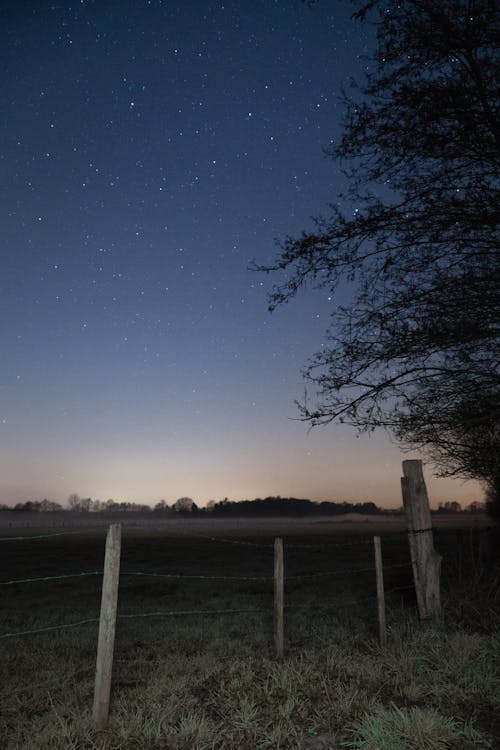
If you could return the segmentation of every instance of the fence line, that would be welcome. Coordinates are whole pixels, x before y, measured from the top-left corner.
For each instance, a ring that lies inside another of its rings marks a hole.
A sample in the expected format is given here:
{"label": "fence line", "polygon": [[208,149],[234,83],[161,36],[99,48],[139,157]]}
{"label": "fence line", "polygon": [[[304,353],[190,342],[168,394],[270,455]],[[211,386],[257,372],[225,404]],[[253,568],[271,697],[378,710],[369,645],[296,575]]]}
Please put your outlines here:
{"label": "fence line", "polygon": [[242,577],[238,576],[196,575],[191,575],[148,572],[132,572],[124,571],[119,575],[128,576],[137,576],[146,577],[165,578],[183,580],[236,580],[247,581],[268,580],[272,580],[272,576],[248,576]]}
{"label": "fence line", "polygon": [[[227,538],[225,537],[217,537],[193,531],[185,532],[178,529],[177,534],[173,534],[172,537],[180,536],[200,538],[219,543],[224,543],[264,548],[271,550],[273,549],[273,543],[261,543]],[[287,542],[286,549],[303,549],[335,548],[340,549],[354,547],[361,545],[372,545],[372,538],[368,539],[359,539],[355,541],[338,543],[336,542],[319,542],[312,544],[295,544],[292,542]],[[405,534],[405,530],[398,530],[393,533]]]}
{"label": "fence line", "polygon": [[[274,576],[236,576],[216,575],[194,574],[172,573],[160,573],[153,571],[120,571],[120,576],[132,576],[158,578],[166,578],[184,580],[236,580],[247,581],[272,580]],[[94,576],[103,576],[103,570],[97,571],[82,571],[69,574],[64,574],[52,576],[40,576],[38,577],[0,581],[0,586],[12,585],[36,582],[45,582],[70,578]],[[376,568],[373,566],[360,569],[343,569],[332,571],[323,571],[305,574],[301,574],[285,576],[284,580],[291,580],[335,575],[352,574],[372,571]],[[406,567],[411,567],[411,562],[384,566],[384,570],[387,570]],[[289,549],[288,543],[285,549]]]}
{"label": "fence line", "polygon": [[[121,524],[111,524],[107,533],[104,571],[82,571],[78,573],[20,579],[0,582],[0,585],[9,585],[60,580],[88,576],[103,575],[100,617],[96,618],[87,618],[70,623],[40,627],[0,635],[0,640],[11,638],[65,630],[99,622],[99,631],[94,691],[93,716],[94,727],[99,730],[106,728],[108,720],[112,675],[116,620],[155,618],[159,617],[220,616],[260,614],[268,610],[253,608],[238,609],[234,608],[189,610],[168,610],[148,612],[118,614],[117,610],[120,570],[121,544]],[[276,659],[282,659],[284,655],[284,610],[325,610],[334,605],[337,613],[342,608],[365,601],[378,601],[380,639],[382,647],[386,643],[385,620],[385,606],[381,568],[382,564],[380,544],[380,537],[374,537],[376,557],[375,566],[284,576],[283,540],[277,537],[274,542],[274,638]],[[377,571],[377,596],[372,596],[342,601],[337,597],[333,602],[307,603],[300,605],[284,604],[284,585],[287,580],[309,580],[314,578],[372,572]],[[272,576],[252,576],[198,575],[136,571],[122,571],[122,575],[170,579],[211,581],[215,580],[248,581],[270,581]],[[410,562],[387,566],[388,570],[410,567]],[[38,537],[46,538],[63,534],[51,534]]]}
{"label": "fence line", "polygon": [[147,613],[118,614],[118,618],[132,619],[139,618],[162,616],[193,615],[233,614],[238,613],[243,613],[247,614],[256,613],[268,613],[269,609],[219,609],[197,610],[175,610],[159,611]]}
{"label": "fence line", "polygon": [[289,610],[312,609],[327,609],[333,606],[341,607],[369,601],[375,601],[377,598],[376,594],[358,598],[352,598],[347,600],[343,600],[339,597],[332,599],[323,599],[320,604],[315,600],[311,599],[310,601],[300,605],[290,604],[285,604],[284,608]]}
{"label": "fence line", "polygon": [[[269,613],[269,608],[253,608],[251,609],[224,609],[192,610],[170,610],[145,613],[118,614],[117,619],[132,619],[164,616],[230,614],[244,613],[248,614],[257,613]],[[375,601],[378,597],[374,594],[366,597],[352,598],[346,601],[339,598],[324,600],[318,604],[316,599],[300,605],[292,604],[284,604],[284,609],[291,610],[312,609],[326,609],[334,605],[342,607],[369,601]],[[4,639],[19,636],[72,628],[86,624],[99,622],[99,617],[97,617],[66,624],[50,626],[0,635],[0,639]],[[395,587],[384,592],[386,596],[404,590],[414,590],[414,585]]]}
{"label": "fence line", "polygon": [[[118,619],[137,619],[150,617],[167,616],[175,616],[227,614],[244,613],[248,614],[255,613],[268,613],[269,609],[210,609],[206,610],[174,610],[158,611],[147,613],[116,614]],[[0,639],[4,639],[14,637],[46,632],[50,631],[67,629],[91,623],[99,623],[99,617],[82,620],[66,624],[47,626],[40,628],[4,634],[0,635]]]}
{"label": "fence line", "polygon": [[287,543],[287,549],[308,549],[331,548],[341,549],[345,548],[356,547],[360,545],[372,545],[372,540],[361,539],[356,541],[340,543],[334,542],[319,542],[315,544],[301,544]]}
{"label": "fence line", "polygon": [[61,630],[76,627],[84,624],[91,623],[98,623],[100,618],[96,618],[86,619],[82,620],[72,623],[61,625],[48,626],[40,628],[23,631],[12,633],[8,633],[0,635],[0,639],[4,639],[8,638],[45,632],[57,630]]}
{"label": "fence line", "polygon": [[[415,572],[413,548],[416,537],[431,532],[432,526],[427,504],[428,522],[410,528],[409,533],[399,529],[387,530],[387,535],[410,538],[411,561],[384,566],[382,562],[380,536],[374,536],[375,566],[309,572],[284,576],[282,538],[275,538],[274,544],[208,535],[191,530],[171,529],[175,533],[168,535],[168,529],[153,529],[164,532],[164,538],[196,538],[211,542],[274,550],[274,576],[247,576],[164,573],[153,571],[122,571],[120,575],[156,579],[165,579],[181,581],[274,581],[274,626],[275,654],[278,659],[284,656],[284,611],[313,611],[334,609],[334,614],[345,608],[368,601],[378,603],[379,635],[381,646],[386,644],[385,598],[403,591],[416,590],[414,585],[397,586],[384,591],[383,572],[413,567]],[[100,617],[87,618],[64,624],[56,624],[1,634],[0,640],[28,635],[48,633],[99,623],[99,633],[94,694],[94,723],[97,729],[104,729],[108,718],[116,619],[125,620],[165,617],[252,615],[270,613],[269,608],[213,608],[193,610],[187,609],[121,613],[116,612],[119,582],[121,524],[112,522],[107,533],[104,571],[82,571],[75,573],[0,581],[0,586],[28,584],[94,576],[103,576],[102,596]],[[349,593],[348,598],[342,598],[343,594],[332,599],[315,600],[298,604],[284,602],[285,582],[340,576],[346,577],[376,571],[377,594],[358,598]],[[287,543],[287,550],[314,549],[347,549],[372,544],[372,539],[363,539],[357,528],[351,536],[357,537],[347,542],[317,542],[310,544]],[[94,523],[72,530],[32,535],[0,537],[0,542],[19,541],[33,541],[105,530],[103,525]],[[404,506],[417,501],[411,492],[403,485]],[[421,462],[402,462],[406,474],[405,465],[415,465],[421,472]],[[417,585],[417,603],[422,616]]]}
{"label": "fence line", "polygon": [[[273,543],[260,543],[212,536],[192,531],[190,532],[178,531],[177,535],[174,534],[173,537],[177,536],[193,537],[200,538],[219,543],[226,543],[236,545],[240,545],[264,548],[271,550],[273,549]],[[287,542],[287,549],[303,549],[334,548],[340,549],[363,545],[372,545],[372,540],[363,539],[350,542],[345,542],[341,543],[333,542],[320,542],[313,544],[295,544],[292,542]],[[406,533],[402,531],[397,533]]]}
{"label": "fence line", "polygon": [[[245,581],[268,581],[273,580],[273,576],[237,576],[181,574],[134,571],[121,571],[119,576],[130,576],[173,579],[178,580],[222,580]],[[7,581],[0,581],[0,586],[12,585],[36,582],[45,582],[73,578],[93,576],[102,576],[104,571],[89,571],[67,574],[63,574],[56,576],[48,576],[20,579],[15,579]],[[343,575],[374,571],[376,567],[372,566],[371,567],[359,569],[344,569],[333,571],[326,571],[307,574],[303,574],[284,576],[284,580],[296,580],[327,576]],[[384,570],[398,569],[407,567],[411,567],[411,562],[384,566]]]}
{"label": "fence line", "polygon": [[[251,576],[199,575],[137,571],[121,571],[120,576],[130,576],[173,579],[180,581],[213,581],[217,580],[246,581],[272,581],[274,576]],[[259,612],[268,611],[258,609],[244,610],[234,609],[210,610],[172,610],[160,612],[131,614],[117,614],[118,618],[125,619],[162,616],[228,614]],[[52,581],[103,575],[102,571],[85,571],[55,576],[43,576],[5,581],[0,581],[0,586]],[[86,618],[75,622],[59,625],[44,626],[0,635],[1,639],[67,629],[91,623],[99,622],[99,618]],[[324,571],[307,574],[284,576],[283,581],[302,580],[341,575],[345,576],[359,573],[374,572],[375,566],[363,568],[339,569],[332,571]],[[354,598],[347,602],[337,598],[331,602],[344,607],[350,604],[376,599],[375,596],[360,598]],[[309,603],[305,605],[284,604],[284,608],[288,610],[294,608],[298,609],[309,608],[320,609],[330,605]],[[412,566],[411,562],[384,566],[384,570],[407,568]],[[80,532],[62,532],[56,534],[40,535],[34,538],[44,538],[66,534],[82,533]],[[386,592],[388,595],[396,591],[412,589],[413,585],[394,588]],[[23,537],[23,539],[30,539],[35,537]],[[215,537],[208,538],[215,541]]]}
{"label": "fence line", "polygon": [[[317,577],[330,576],[356,573],[371,572],[375,571],[375,566],[371,566],[371,567],[359,569],[349,569],[332,571],[318,572],[316,573],[285,576],[285,580],[292,580],[305,579]],[[398,568],[411,567],[411,562],[388,566],[384,566],[384,570],[386,570]]]}
{"label": "fence line", "polygon": [[[100,523],[92,523],[77,530],[71,530],[34,535],[0,537],[0,542],[35,540],[66,535],[82,534],[89,531],[106,530],[112,519],[107,519]],[[273,549],[273,543],[265,543],[251,542],[239,539],[231,539],[224,537],[216,537],[193,531],[186,532],[181,530],[177,530],[170,534],[165,534],[166,538],[188,537],[201,538],[214,542]],[[357,539],[356,541],[339,543],[335,542],[319,542],[312,544],[301,544],[287,543],[287,549],[342,548],[356,547],[360,545],[372,545],[372,538],[368,539]],[[432,531],[438,534],[442,532],[471,532],[475,534],[487,533],[491,531],[491,526],[484,527],[480,526],[463,527],[459,526],[450,528],[433,526]],[[155,531],[163,532],[169,530],[156,527],[142,526],[136,522],[124,525],[125,531],[129,528],[145,528],[148,532]],[[396,529],[385,532],[393,536],[401,535],[404,540],[409,532],[405,529]],[[164,519],[158,519],[160,523]]]}
{"label": "fence line", "polygon": [[249,546],[263,548],[273,549],[273,543],[264,543],[250,542],[242,540],[237,540],[221,537],[216,537],[192,531],[190,532],[185,532],[178,529],[178,533],[173,535],[174,539],[177,536],[192,537],[205,539],[209,541],[227,543],[231,544]]}
{"label": "fence line", "polygon": [[70,578],[90,576],[102,576],[104,571],[100,571],[83,572],[68,574],[64,574],[56,576],[48,576],[33,578],[20,579],[16,579],[8,581],[0,581],[0,585],[10,585],[26,583],[37,582],[44,582],[53,580],[57,580]]}
{"label": "fence line", "polygon": [[22,536],[0,537],[0,542],[4,542],[26,540],[36,540],[60,536],[72,535],[85,533],[91,530],[93,531],[103,529],[101,530],[105,530],[107,526],[99,526],[95,525],[97,526],[91,528],[89,527],[74,531],[68,531],[49,533],[47,534]]}
{"label": "fence line", "polygon": [[[135,613],[117,613],[117,606],[120,571],[121,543],[121,524],[111,524],[106,537],[106,550],[103,571],[83,571],[55,576],[39,576],[0,582],[4,586],[11,585],[66,580],[64,579],[103,575],[100,617],[86,618],[71,623],[42,626],[0,635],[0,640],[65,630],[99,622],[99,631],[94,691],[93,720],[96,729],[105,729],[108,719],[113,662],[116,620],[137,619],[164,617],[252,615],[268,611],[258,608],[235,608],[187,610],[180,609]],[[334,602],[310,603],[300,605],[284,604],[284,586],[286,581],[297,581],[339,576],[347,577],[360,573],[372,573],[376,569],[380,578],[381,555],[374,566],[313,572],[284,576],[283,543],[282,538],[274,538],[274,576],[237,576],[151,572],[145,571],[122,571],[120,575],[184,581],[274,581],[274,638],[276,659],[282,659],[284,655],[284,610],[323,610],[335,605],[336,611],[356,603],[378,599],[380,616],[380,586],[378,585],[377,596],[339,600],[338,596]],[[22,538],[24,540],[50,538],[83,532],[79,530],[72,532],[61,532]],[[411,567],[409,562],[387,566],[387,570]],[[210,542],[218,542],[216,537],[197,535]],[[264,547],[269,545],[247,544],[253,547]],[[222,538],[224,542],[239,541]],[[338,548],[353,545],[334,545]]]}
{"label": "fence line", "polygon": [[[164,535],[168,538],[188,537],[186,538],[199,538],[218,543],[224,543],[262,548],[273,550],[273,543],[265,543],[253,542],[223,537],[217,537],[193,531],[185,532],[177,529],[177,533]],[[36,540],[60,536],[73,535],[85,533],[89,531],[106,530],[107,525],[93,524],[77,530],[72,530],[35,535],[14,536],[0,537],[0,542]],[[372,544],[372,539],[360,539],[355,541],[338,543],[336,542],[318,542],[314,544],[301,544],[287,543],[287,549],[309,549],[332,548],[340,549]],[[153,528],[147,531],[164,531],[163,529]],[[404,531],[394,532],[404,534]],[[127,525],[123,528],[127,529]],[[131,528],[138,528],[134,526]]]}

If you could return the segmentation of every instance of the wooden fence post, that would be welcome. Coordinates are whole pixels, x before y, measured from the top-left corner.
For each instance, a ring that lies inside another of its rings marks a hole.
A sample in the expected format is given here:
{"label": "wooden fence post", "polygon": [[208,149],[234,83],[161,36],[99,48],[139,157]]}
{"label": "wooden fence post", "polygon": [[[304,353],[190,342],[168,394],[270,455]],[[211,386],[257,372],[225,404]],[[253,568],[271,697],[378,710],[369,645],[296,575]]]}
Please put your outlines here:
{"label": "wooden fence post", "polygon": [[441,610],[440,599],[440,576],[441,556],[435,551],[433,543],[432,523],[428,497],[422,469],[422,462],[418,460],[405,460],[403,464],[403,476],[401,480],[403,503],[407,520],[409,543],[419,614],[421,619],[426,619],[440,614]]}
{"label": "wooden fence post", "polygon": [[111,524],[107,534],[105,554],[98,642],[96,667],[93,712],[94,727],[98,730],[105,728],[108,720],[114,645],[120,562],[121,534],[121,524]]}
{"label": "wooden fence post", "polygon": [[380,536],[374,536],[374,545],[375,561],[376,575],[377,593],[378,613],[379,633],[380,645],[384,648],[387,644],[386,621],[385,600],[382,559],[381,548],[381,540]]}
{"label": "wooden fence post", "polygon": [[277,659],[282,659],[284,654],[284,574],[283,551],[283,542],[281,538],[276,538],[274,544],[274,615],[275,637],[275,650]]}

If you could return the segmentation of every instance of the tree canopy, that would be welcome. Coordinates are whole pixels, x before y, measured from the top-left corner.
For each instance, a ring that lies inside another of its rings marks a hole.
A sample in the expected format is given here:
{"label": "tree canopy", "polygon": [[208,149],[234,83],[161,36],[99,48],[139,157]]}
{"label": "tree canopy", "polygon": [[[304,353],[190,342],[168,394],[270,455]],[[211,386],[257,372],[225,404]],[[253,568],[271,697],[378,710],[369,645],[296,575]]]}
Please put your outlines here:
{"label": "tree canopy", "polygon": [[377,26],[377,51],[363,83],[344,96],[345,113],[343,137],[330,153],[347,177],[349,188],[330,205],[327,216],[316,218],[313,230],[282,241],[275,264],[259,269],[281,274],[270,296],[270,309],[288,301],[307,284],[328,289],[333,294],[348,282],[353,291],[351,304],[336,304],[323,348],[309,362],[304,375],[315,385],[316,401],[312,406],[308,396],[299,406],[302,418],[316,425],[336,421],[351,423],[362,431],[386,426],[403,446],[424,449],[446,474],[460,474],[484,480],[492,487],[500,476],[499,453],[499,374],[500,268],[498,260],[500,137],[499,104],[500,58],[500,7],[491,0],[374,0],[362,4],[355,16]]}

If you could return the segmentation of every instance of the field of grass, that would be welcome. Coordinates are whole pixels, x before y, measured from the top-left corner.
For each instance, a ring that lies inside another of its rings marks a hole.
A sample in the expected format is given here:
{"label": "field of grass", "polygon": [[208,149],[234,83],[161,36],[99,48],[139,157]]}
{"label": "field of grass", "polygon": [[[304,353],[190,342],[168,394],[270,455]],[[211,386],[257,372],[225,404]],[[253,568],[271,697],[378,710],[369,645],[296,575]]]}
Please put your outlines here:
{"label": "field of grass", "polygon": [[[417,618],[406,537],[396,522],[384,525],[288,521],[193,522],[183,521],[124,527],[110,722],[105,732],[93,731],[91,717],[98,623],[105,528],[71,529],[59,536],[0,542],[0,749],[5,750],[244,750],[263,749],[456,750],[500,747],[500,659],[498,562],[484,562],[485,532],[443,528],[435,531],[435,546],[443,556],[443,617],[439,622],[421,623]],[[273,539],[280,534],[285,540],[285,659],[276,662],[273,650]],[[388,646],[378,646],[372,535],[381,532],[388,606]],[[44,530],[10,528],[4,532],[7,537],[42,534]],[[6,582],[61,575],[55,580]],[[77,623],[74,627],[27,633]],[[63,578],[84,571],[91,575]]]}

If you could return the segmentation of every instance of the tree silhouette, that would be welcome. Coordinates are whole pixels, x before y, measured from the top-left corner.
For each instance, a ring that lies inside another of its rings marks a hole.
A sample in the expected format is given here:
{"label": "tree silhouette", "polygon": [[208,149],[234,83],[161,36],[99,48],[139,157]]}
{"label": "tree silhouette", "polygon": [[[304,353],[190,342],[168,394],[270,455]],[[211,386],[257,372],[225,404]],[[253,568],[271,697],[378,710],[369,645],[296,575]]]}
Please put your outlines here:
{"label": "tree silhouette", "polygon": [[176,512],[183,513],[191,513],[192,511],[197,509],[196,503],[192,499],[188,497],[181,497],[174,503],[173,508]]}
{"label": "tree silhouette", "polygon": [[364,3],[356,15],[361,22],[372,18],[378,31],[378,46],[372,68],[363,85],[344,98],[345,112],[343,138],[330,154],[343,166],[350,188],[331,205],[329,217],[317,218],[314,231],[283,241],[275,264],[258,269],[283,275],[270,294],[270,309],[288,301],[307,284],[326,289],[332,294],[348,281],[353,292],[352,303],[335,306],[325,346],[310,361],[304,374],[318,394],[312,406],[308,395],[299,405],[301,417],[315,425],[340,420],[367,431],[383,425],[406,447],[419,447],[438,463],[442,472],[476,477],[497,488],[499,473],[499,369],[500,271],[498,255],[500,139],[499,108],[500,65],[498,51],[500,12],[498,4],[484,0],[374,0]]}

